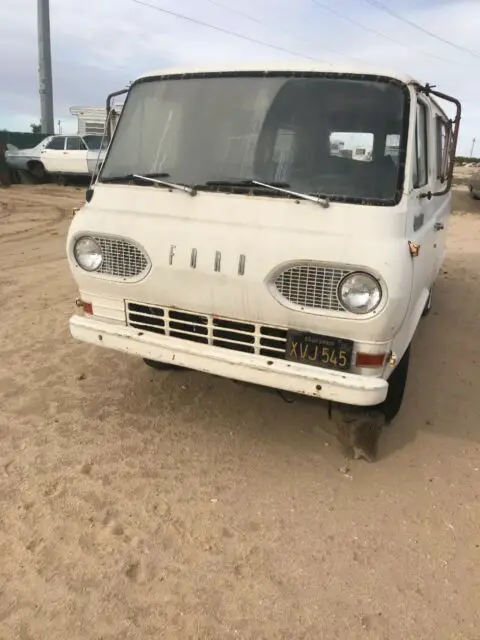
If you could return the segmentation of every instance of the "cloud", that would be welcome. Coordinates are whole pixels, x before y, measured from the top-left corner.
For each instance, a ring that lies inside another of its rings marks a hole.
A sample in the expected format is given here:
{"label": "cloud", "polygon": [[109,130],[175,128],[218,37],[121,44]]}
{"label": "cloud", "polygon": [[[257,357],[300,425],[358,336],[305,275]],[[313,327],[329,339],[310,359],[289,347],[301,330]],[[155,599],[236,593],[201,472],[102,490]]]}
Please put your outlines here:
{"label": "cloud", "polygon": [[[56,119],[68,117],[71,104],[102,105],[108,92],[124,87],[129,80],[146,71],[167,66],[215,63],[219,66],[238,60],[255,60],[300,59],[301,55],[321,61],[341,62],[353,58],[371,64],[406,72],[464,100],[464,118],[461,131],[460,152],[468,153],[473,136],[480,137],[480,86],[478,80],[478,68],[480,60],[421,33],[384,12],[371,6],[366,0],[317,1],[384,35],[380,36],[338,17],[309,0],[245,0],[240,4],[233,0],[146,0],[152,4],[293,52],[282,52],[167,15],[129,0],[104,0],[79,4],[73,0],[50,0],[52,49]],[[0,58],[6,62],[0,68],[1,103],[0,108],[0,127],[38,119],[36,14],[32,9],[32,0],[7,0],[3,0],[0,28]],[[410,20],[464,47],[480,52],[480,2],[476,0],[423,0],[422,5],[416,0],[383,0],[384,4]]]}

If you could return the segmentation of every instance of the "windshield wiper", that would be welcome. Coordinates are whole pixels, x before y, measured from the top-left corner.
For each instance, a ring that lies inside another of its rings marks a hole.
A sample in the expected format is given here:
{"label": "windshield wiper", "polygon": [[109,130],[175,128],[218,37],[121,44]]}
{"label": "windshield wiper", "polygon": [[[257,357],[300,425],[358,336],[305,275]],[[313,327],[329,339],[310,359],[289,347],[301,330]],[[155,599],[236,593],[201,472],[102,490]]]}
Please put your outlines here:
{"label": "windshield wiper", "polygon": [[160,173],[150,173],[145,175],[139,176],[132,174],[126,174],[121,176],[117,176],[102,178],[101,182],[109,183],[122,182],[126,182],[131,181],[136,178],[140,178],[146,180],[156,178],[165,178],[170,176],[170,174],[165,172]]}
{"label": "windshield wiper", "polygon": [[[234,187],[238,186],[242,187],[255,186],[256,184],[255,180],[251,179],[220,179],[218,180],[212,180],[206,181],[205,185],[210,186],[229,186]],[[288,188],[290,184],[283,182],[269,182],[267,187],[279,187]]]}
{"label": "windshield wiper", "polygon": [[240,187],[256,186],[274,191],[319,204],[326,209],[329,205],[329,200],[321,197],[299,192],[293,191],[289,189],[290,184],[283,182],[263,182],[253,179],[241,179],[235,180],[211,180],[206,182],[205,185],[223,187],[221,186]]}
{"label": "windshield wiper", "polygon": [[113,183],[130,182],[135,180],[139,180],[150,183],[167,187],[188,193],[194,197],[197,193],[197,188],[179,184],[165,180],[161,180],[160,178],[166,178],[171,175],[165,171],[160,173],[136,174],[128,174],[121,176],[117,176],[102,178],[100,182],[107,183]]}
{"label": "windshield wiper", "polygon": [[197,188],[186,185],[183,185],[163,180],[156,179],[150,175],[145,176],[143,175],[134,174],[133,177],[137,179],[141,179],[151,183],[169,187],[173,189],[185,192],[193,196],[197,195]]}
{"label": "windshield wiper", "polygon": [[265,183],[255,180],[250,181],[256,185],[282,193],[289,195],[319,204],[324,208],[328,208],[330,203],[328,199],[312,195],[294,191],[281,187],[276,186],[273,184]]}

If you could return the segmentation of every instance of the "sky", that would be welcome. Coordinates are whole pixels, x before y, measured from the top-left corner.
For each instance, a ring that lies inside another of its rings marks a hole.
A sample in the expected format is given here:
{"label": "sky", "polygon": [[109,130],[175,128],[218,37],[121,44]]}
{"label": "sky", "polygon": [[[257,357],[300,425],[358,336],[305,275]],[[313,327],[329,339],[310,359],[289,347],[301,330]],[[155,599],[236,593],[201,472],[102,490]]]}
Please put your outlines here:
{"label": "sky", "polygon": [[[55,122],[61,120],[62,132],[75,132],[76,122],[69,113],[70,106],[103,106],[108,93],[124,87],[142,73],[166,67],[258,61],[311,61],[376,65],[409,74],[459,98],[464,105],[458,153],[469,156],[473,138],[477,139],[475,153],[480,156],[480,0],[379,0],[407,20],[457,45],[453,46],[427,35],[375,6],[368,0],[213,0],[144,0],[148,4],[189,17],[264,43],[257,43],[175,17],[129,0],[50,0],[52,54]],[[29,130],[30,123],[39,121],[37,25],[35,0],[1,0],[0,45],[0,129]]]}

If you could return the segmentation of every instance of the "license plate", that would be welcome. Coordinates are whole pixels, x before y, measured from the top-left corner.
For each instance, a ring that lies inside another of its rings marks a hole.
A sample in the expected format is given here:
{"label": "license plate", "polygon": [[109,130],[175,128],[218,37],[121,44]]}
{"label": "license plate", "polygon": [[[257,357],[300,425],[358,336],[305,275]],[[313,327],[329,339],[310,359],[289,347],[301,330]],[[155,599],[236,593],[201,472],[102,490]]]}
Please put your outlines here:
{"label": "license plate", "polygon": [[350,369],[352,360],[353,346],[353,341],[346,340],[313,334],[294,331],[287,331],[286,360],[325,368],[345,371]]}

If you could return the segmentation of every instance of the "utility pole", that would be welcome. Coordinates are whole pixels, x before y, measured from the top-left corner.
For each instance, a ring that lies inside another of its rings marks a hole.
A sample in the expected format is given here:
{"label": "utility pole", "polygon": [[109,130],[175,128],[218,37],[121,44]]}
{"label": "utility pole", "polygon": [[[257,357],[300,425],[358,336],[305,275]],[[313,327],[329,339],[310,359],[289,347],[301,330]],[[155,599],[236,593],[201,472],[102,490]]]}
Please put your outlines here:
{"label": "utility pole", "polygon": [[472,143],[472,145],[470,153],[470,158],[473,158],[474,151],[476,142],[476,138],[473,138]]}
{"label": "utility pole", "polygon": [[38,60],[39,88],[41,112],[41,132],[46,135],[54,134],[53,93],[51,53],[50,34],[50,19],[49,0],[37,0],[38,40]]}

